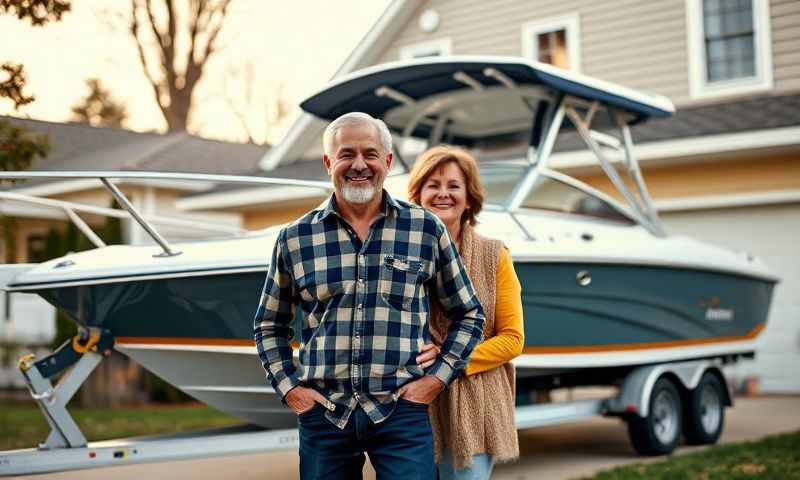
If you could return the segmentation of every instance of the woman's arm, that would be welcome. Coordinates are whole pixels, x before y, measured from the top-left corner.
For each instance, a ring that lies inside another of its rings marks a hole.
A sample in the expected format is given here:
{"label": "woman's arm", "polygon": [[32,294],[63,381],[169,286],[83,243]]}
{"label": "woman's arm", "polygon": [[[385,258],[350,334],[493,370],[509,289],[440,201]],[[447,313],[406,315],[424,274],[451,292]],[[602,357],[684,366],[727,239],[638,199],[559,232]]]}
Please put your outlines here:
{"label": "woman's arm", "polygon": [[495,324],[495,336],[488,339],[477,345],[473,351],[466,369],[466,375],[472,375],[495,368],[509,361],[522,353],[524,341],[523,312],[521,298],[521,287],[515,272],[512,259],[508,250],[503,247],[497,269],[496,281]]}

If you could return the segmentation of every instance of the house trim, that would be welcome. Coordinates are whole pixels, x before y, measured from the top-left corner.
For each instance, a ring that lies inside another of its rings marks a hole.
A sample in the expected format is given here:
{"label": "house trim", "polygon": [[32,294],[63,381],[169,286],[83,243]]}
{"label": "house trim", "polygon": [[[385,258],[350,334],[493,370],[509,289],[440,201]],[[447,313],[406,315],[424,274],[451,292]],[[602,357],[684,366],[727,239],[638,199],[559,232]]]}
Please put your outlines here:
{"label": "house trim", "polygon": [[236,191],[226,191],[180,199],[175,202],[176,208],[183,211],[214,210],[266,203],[304,199],[316,196],[325,197],[329,195],[329,191],[314,188],[302,187],[282,187],[264,188],[246,188]]}
{"label": "house trim", "polygon": [[404,46],[400,49],[400,59],[408,59],[417,58],[417,54],[421,52],[426,53],[436,52],[436,55],[450,55],[452,52],[452,38],[448,37],[415,43]]}
{"label": "house trim", "polygon": [[566,30],[566,42],[570,71],[579,73],[581,69],[580,32],[580,20],[578,12],[571,14],[524,23],[521,27],[522,56],[534,61],[538,61],[538,48],[534,40],[534,36],[541,33],[557,30],[562,28]]}
{"label": "house trim", "polygon": [[769,90],[773,88],[772,50],[769,5],[768,0],[753,0],[754,45],[756,74],[754,77],[728,80],[706,84],[706,60],[704,38],[702,0],[685,0],[687,28],[687,41],[689,65],[689,82],[690,98],[699,99],[748,94]]}
{"label": "house trim", "polygon": [[69,219],[63,210],[54,209],[54,208],[35,205],[16,203],[9,201],[3,201],[0,205],[0,215],[10,216],[8,217],[29,218],[65,221],[69,221]]}
{"label": "house trim", "polygon": [[710,209],[744,207],[749,206],[794,203],[800,202],[800,189],[791,189],[776,191],[738,193],[678,198],[655,200],[654,205],[658,212],[671,212]]}

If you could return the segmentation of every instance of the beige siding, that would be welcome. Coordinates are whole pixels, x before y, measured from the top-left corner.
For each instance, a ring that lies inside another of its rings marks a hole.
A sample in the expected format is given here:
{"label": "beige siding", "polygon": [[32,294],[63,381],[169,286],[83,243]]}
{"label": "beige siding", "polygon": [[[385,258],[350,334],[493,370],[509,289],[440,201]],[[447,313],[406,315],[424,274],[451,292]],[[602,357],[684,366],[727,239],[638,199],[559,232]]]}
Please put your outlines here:
{"label": "beige siding", "polygon": [[[660,199],[701,196],[800,189],[800,157],[795,155],[762,157],[733,161],[724,161],[712,163],[703,163],[665,167],[643,168],[643,174],[653,199]],[[620,195],[605,175],[599,173],[590,175],[580,175],[575,177],[619,199]]]}
{"label": "beige siding", "polygon": [[[401,47],[444,38],[452,39],[452,54],[497,55],[522,55],[522,25],[529,22],[578,13],[580,20],[581,73],[635,88],[667,95],[679,106],[689,104],[688,49],[685,0],[653,1],[631,0],[608,0],[601,2],[574,0],[492,0],[429,0],[422,3],[418,10],[381,58],[381,62],[399,60]],[[800,0],[771,0],[770,5],[772,32],[774,85],[777,92],[800,91]],[[440,25],[435,32],[425,33],[418,26],[419,13],[433,7],[440,15]]]}
{"label": "beige siding", "polygon": [[773,52],[773,70],[775,91],[780,93],[800,90],[800,0],[771,0],[770,5],[771,28]]}
{"label": "beige siding", "polygon": [[573,0],[543,0],[535,2],[520,0],[498,0],[494,1],[468,0],[461,1],[442,0],[426,2],[418,11],[433,7],[440,13],[441,23],[436,32],[427,35],[418,28],[418,13],[384,55],[382,61],[397,60],[402,47],[420,42],[449,37],[452,41],[453,54],[522,55],[522,25],[529,22],[578,13],[580,21],[581,72],[586,74],[632,87],[668,95],[674,99],[688,96],[685,21],[684,5],[682,1],[659,2],[644,2],[637,0],[613,0],[601,2],[589,2]]}
{"label": "beige siding", "polygon": [[317,207],[325,199],[321,197],[315,197],[313,198],[291,202],[286,202],[278,204],[272,204],[268,207],[258,210],[243,213],[243,225],[246,230],[256,230],[293,221],[297,219],[309,211]]}

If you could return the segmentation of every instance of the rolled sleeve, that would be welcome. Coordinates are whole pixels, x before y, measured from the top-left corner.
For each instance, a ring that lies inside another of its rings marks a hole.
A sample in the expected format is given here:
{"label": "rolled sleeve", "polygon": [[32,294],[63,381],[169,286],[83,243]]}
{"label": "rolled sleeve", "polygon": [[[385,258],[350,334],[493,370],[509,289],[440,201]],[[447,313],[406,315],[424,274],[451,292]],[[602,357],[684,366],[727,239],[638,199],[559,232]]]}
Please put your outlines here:
{"label": "rolled sleeve", "polygon": [[301,382],[296,374],[297,368],[294,363],[290,341],[293,335],[292,325],[294,318],[294,283],[283,254],[286,243],[285,231],[283,231],[276,240],[268,273],[254,321],[254,339],[262,365],[273,388],[283,398],[289,391]]}

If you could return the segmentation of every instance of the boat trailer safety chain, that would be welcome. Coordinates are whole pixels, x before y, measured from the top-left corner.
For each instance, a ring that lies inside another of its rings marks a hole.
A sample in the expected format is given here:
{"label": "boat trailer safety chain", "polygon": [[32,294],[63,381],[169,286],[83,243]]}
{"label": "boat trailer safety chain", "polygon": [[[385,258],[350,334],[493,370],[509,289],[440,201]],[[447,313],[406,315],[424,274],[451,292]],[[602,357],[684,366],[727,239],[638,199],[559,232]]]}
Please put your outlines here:
{"label": "boat trailer safety chain", "polygon": [[[75,352],[83,354],[89,351],[97,352],[97,347],[102,335],[102,330],[95,328],[91,328],[89,332],[89,338],[87,339],[80,334],[75,335],[72,339],[72,347]],[[110,350],[106,355],[104,351],[104,356],[110,355]],[[85,341],[85,344],[80,342]]]}

